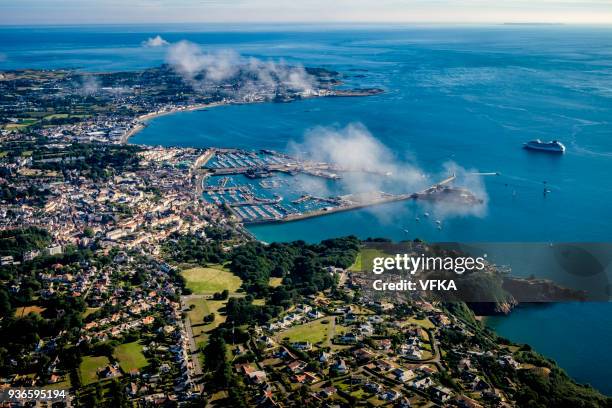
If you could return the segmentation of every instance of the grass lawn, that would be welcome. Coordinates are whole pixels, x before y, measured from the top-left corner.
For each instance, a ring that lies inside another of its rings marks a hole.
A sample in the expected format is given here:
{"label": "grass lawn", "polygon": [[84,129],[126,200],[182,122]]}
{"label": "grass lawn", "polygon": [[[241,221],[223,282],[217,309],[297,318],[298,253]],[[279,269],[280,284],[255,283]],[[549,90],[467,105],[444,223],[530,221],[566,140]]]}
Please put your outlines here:
{"label": "grass lawn", "polygon": [[70,377],[67,373],[64,377],[64,380],[51,384],[44,385],[43,388],[46,389],[69,389],[71,388]]}
{"label": "grass lawn", "polygon": [[418,325],[426,329],[432,329],[435,327],[433,323],[428,319],[426,319],[420,320],[413,317],[412,317],[405,321],[409,324],[413,324]]}
{"label": "grass lawn", "polygon": [[230,272],[224,269],[220,266],[212,266],[210,267],[199,267],[187,269],[182,272],[183,277],[186,279],[188,288],[195,294],[208,294],[222,291],[226,289],[231,293],[235,292],[240,287],[242,283],[241,279]]}
{"label": "grass lawn", "polygon": [[[225,306],[226,301],[220,301],[201,298],[190,298],[190,300],[186,302],[188,306],[192,305],[196,306],[188,312],[189,319],[190,319],[195,340],[197,344],[206,344],[208,337],[208,333],[225,321],[226,316],[222,315],[219,310]],[[204,324],[203,320],[205,316],[211,313],[215,313],[215,318],[213,322]]]}
{"label": "grass lawn", "polygon": [[98,381],[97,370],[106,366],[110,363],[109,359],[105,356],[84,356],[79,368],[81,379],[83,385],[87,385]]}
{"label": "grass lawn", "polygon": [[35,313],[40,314],[47,309],[34,305],[32,306],[28,306],[20,307],[15,310],[15,316],[20,317],[26,316],[30,313]]}
{"label": "grass lawn", "polygon": [[133,369],[141,369],[147,365],[147,361],[142,352],[142,346],[137,342],[130,342],[132,343],[127,343],[117,346],[114,351],[114,356],[119,362],[120,366],[125,373],[129,373]]}
{"label": "grass lawn", "polygon": [[100,308],[93,308],[89,307],[83,312],[82,317],[85,318],[93,313],[99,309]]}
{"label": "grass lawn", "polygon": [[68,118],[69,115],[65,113],[60,113],[56,114],[51,114],[44,116],[45,121],[46,120],[59,119],[63,119]]}
{"label": "grass lawn", "polygon": [[[331,331],[332,325],[331,318],[327,317],[289,328],[285,331],[281,332],[277,335],[278,340],[281,341],[288,337],[290,342],[294,342],[307,341],[314,345],[315,344],[321,342],[325,345],[329,345],[331,338]],[[322,321],[327,321],[327,324],[323,324]]]}
{"label": "grass lawn", "polygon": [[279,277],[271,277],[269,280],[269,286],[272,287],[277,287],[281,285],[282,283],[283,278]]}
{"label": "grass lawn", "polygon": [[261,306],[265,305],[266,302],[265,299],[261,298],[263,299],[254,299],[252,303],[252,304],[257,306]]}
{"label": "grass lawn", "polygon": [[374,257],[385,256],[384,252],[378,249],[366,248],[362,248],[356,257],[354,264],[349,267],[349,270],[355,272],[363,272],[365,267],[366,271],[371,270],[372,266],[372,261]]}

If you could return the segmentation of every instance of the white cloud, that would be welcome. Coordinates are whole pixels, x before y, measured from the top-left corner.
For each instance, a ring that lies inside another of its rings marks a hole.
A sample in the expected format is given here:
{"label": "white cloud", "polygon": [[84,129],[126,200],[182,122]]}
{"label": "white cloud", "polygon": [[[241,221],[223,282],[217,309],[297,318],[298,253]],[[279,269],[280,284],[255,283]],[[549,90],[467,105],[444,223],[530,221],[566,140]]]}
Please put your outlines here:
{"label": "white cloud", "polygon": [[281,61],[263,61],[253,57],[247,58],[230,49],[214,50],[206,50],[194,43],[187,41],[181,41],[170,46],[165,60],[187,81],[197,88],[213,85],[217,85],[242,73],[239,91],[245,92],[258,90],[263,88],[274,89],[278,86],[300,91],[313,89],[315,78],[310,75],[300,66],[290,66]]}

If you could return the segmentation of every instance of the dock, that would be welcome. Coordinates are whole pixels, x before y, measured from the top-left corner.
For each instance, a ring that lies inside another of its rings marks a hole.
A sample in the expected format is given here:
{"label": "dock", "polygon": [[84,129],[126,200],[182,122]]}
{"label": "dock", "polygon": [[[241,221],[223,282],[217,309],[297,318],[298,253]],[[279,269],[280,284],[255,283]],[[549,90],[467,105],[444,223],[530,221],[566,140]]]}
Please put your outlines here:
{"label": "dock", "polygon": [[439,189],[451,183],[457,178],[454,174],[447,178],[417,193],[397,194],[392,194],[378,193],[380,197],[367,201],[348,203],[349,198],[344,198],[345,203],[335,207],[328,207],[303,213],[299,213],[289,214],[283,217],[277,218],[271,218],[247,220],[243,220],[244,225],[250,225],[276,223],[290,222],[342,212],[354,210],[388,203],[419,199],[426,195]]}
{"label": "dock", "polygon": [[[306,192],[301,196],[282,205],[283,197],[277,195],[273,198],[257,196],[250,183],[238,186],[228,184],[232,175],[243,175],[253,179],[269,176],[273,171],[293,175],[300,173],[327,179],[340,179],[342,174],[356,170],[347,169],[328,163],[297,159],[288,155],[266,151],[249,151],[237,149],[224,149],[212,148],[205,151],[194,163],[191,170],[196,179],[196,193],[200,196],[205,195],[210,202],[219,206],[224,205],[244,225],[290,222],[389,203],[410,200],[425,200],[429,201],[452,200],[460,204],[476,204],[480,201],[468,190],[449,186],[457,178],[454,174],[418,192],[395,194],[377,191],[360,194],[352,194],[336,197],[318,197]],[[208,177],[220,177],[216,185],[205,185]],[[387,177],[387,173],[364,171],[376,176]]]}

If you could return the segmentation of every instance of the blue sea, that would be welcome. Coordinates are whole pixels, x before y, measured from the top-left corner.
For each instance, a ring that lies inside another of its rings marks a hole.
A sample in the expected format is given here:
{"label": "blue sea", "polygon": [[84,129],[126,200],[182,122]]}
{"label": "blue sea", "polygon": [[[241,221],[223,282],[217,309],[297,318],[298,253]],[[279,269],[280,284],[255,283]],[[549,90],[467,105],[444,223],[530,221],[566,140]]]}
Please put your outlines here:
{"label": "blue sea", "polygon": [[[159,34],[169,42],[187,39],[211,50],[232,49],[244,55],[308,66],[321,66],[341,72],[347,86],[384,88],[385,94],[360,98],[318,98],[283,104],[233,105],[160,117],[149,122],[147,128],[131,139],[132,143],[190,146],[223,146],[285,150],[293,143],[299,143],[317,125],[339,130],[354,122],[362,125],[394,154],[389,160],[408,163],[434,178],[447,175],[446,164],[452,162],[469,172],[500,173],[480,178],[488,203],[478,214],[451,214],[444,217],[442,231],[421,216],[426,209],[415,203],[399,203],[285,224],[252,227],[251,232],[264,241],[303,239],[309,241],[350,234],[365,238],[377,236],[399,239],[418,237],[432,241],[610,242],[612,237],[612,28],[579,26],[343,26],[325,27],[184,25],[140,26],[18,27],[0,28],[0,69],[39,68],[74,68],[86,71],[112,71],[144,68],[164,63],[165,48],[145,48],[140,43]],[[508,317],[488,320],[499,333],[514,340],[529,342],[539,351],[555,359],[578,381],[591,383],[605,393],[612,394],[612,358],[608,352],[612,343],[612,308],[609,303],[555,304],[544,308],[520,308]],[[529,153],[521,148],[524,141],[537,138],[561,140],[568,148],[563,156]]]}

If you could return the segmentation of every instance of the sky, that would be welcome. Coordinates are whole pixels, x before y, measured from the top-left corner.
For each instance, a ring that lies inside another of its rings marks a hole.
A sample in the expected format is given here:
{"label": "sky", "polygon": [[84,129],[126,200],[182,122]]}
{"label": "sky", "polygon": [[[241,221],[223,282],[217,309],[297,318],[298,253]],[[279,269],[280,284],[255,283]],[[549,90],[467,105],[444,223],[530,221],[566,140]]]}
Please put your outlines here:
{"label": "sky", "polygon": [[215,23],[369,23],[502,23],[506,22],[533,23],[612,24],[612,0],[0,0],[0,25],[39,24],[97,24],[206,22]]}

